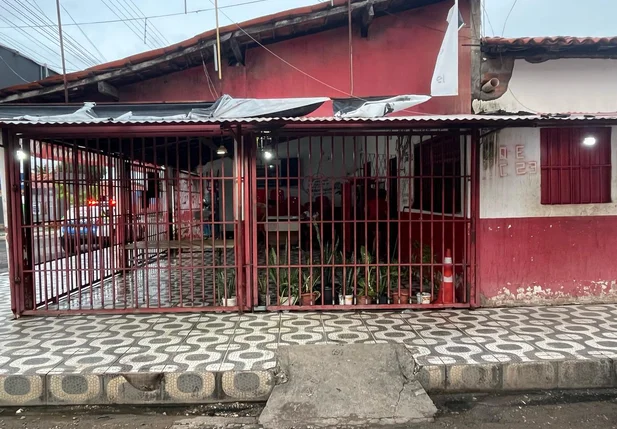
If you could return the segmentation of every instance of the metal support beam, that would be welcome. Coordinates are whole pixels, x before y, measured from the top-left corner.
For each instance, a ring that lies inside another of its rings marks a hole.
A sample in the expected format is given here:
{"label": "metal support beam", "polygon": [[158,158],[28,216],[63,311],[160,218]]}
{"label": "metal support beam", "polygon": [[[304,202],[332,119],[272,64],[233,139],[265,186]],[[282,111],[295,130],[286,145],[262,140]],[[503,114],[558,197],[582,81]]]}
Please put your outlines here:
{"label": "metal support beam", "polygon": [[232,37],[229,42],[232,53],[236,64],[240,64],[245,67],[245,52],[240,46],[236,38]]}
{"label": "metal support beam", "polygon": [[106,82],[98,82],[97,84],[98,92],[103,95],[110,97],[115,101],[119,101],[119,93],[116,87]]}
{"label": "metal support beam", "polygon": [[372,2],[369,2],[363,10],[361,20],[361,36],[367,39],[368,35],[369,28],[373,20],[375,15],[374,8]]}

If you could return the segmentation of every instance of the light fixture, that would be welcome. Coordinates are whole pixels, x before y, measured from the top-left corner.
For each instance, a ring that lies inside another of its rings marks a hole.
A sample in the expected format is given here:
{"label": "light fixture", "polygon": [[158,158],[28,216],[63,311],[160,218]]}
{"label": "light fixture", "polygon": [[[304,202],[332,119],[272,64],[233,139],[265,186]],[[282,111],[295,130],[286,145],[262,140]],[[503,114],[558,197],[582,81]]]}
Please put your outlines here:
{"label": "light fixture", "polygon": [[597,139],[593,136],[588,136],[583,139],[583,145],[589,147],[595,146],[597,142]]}
{"label": "light fixture", "polygon": [[264,149],[263,154],[263,158],[268,161],[273,159],[274,156],[271,150],[267,149]]}
{"label": "light fixture", "polygon": [[222,156],[228,155],[227,154],[228,152],[225,146],[224,145],[220,145],[216,151],[217,155]]}
{"label": "light fixture", "polygon": [[27,157],[26,153],[22,150],[20,149],[16,151],[16,156],[19,161],[22,161],[26,159]]}

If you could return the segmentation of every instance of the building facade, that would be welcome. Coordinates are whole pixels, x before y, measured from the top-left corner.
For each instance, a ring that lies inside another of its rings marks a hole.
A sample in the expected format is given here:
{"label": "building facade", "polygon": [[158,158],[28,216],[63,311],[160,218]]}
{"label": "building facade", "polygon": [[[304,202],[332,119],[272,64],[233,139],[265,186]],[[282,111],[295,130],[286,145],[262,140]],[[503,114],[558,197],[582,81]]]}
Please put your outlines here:
{"label": "building facade", "polygon": [[[487,136],[482,143],[483,164],[481,173],[479,234],[480,290],[483,305],[506,305],[617,302],[617,274],[611,251],[617,244],[617,129],[608,122],[603,126],[579,124],[565,128],[521,127],[500,129]],[[617,112],[617,99],[613,96],[617,87],[617,39],[601,38],[548,38],[498,39],[483,40],[482,82],[499,81],[495,89],[482,93],[473,102],[474,112],[481,114],[541,114],[566,117],[577,115],[610,116]]]}

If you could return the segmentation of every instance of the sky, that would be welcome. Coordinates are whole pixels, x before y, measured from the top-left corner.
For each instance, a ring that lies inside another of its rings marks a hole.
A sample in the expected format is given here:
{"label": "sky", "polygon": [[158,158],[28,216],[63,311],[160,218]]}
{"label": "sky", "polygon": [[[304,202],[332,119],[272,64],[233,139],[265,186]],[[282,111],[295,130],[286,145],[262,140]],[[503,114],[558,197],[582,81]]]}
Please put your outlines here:
{"label": "sky", "polygon": [[[121,58],[155,48],[178,42],[215,27],[213,0],[60,0],[68,71],[80,70],[96,64]],[[617,15],[617,0],[484,0],[484,35],[512,37],[561,35],[582,36],[617,36],[613,18]],[[57,71],[61,71],[56,22],[57,23],[56,0],[0,0],[0,43],[22,52],[41,63],[47,64]],[[292,8],[323,2],[329,0],[219,0],[221,26],[242,21]]]}

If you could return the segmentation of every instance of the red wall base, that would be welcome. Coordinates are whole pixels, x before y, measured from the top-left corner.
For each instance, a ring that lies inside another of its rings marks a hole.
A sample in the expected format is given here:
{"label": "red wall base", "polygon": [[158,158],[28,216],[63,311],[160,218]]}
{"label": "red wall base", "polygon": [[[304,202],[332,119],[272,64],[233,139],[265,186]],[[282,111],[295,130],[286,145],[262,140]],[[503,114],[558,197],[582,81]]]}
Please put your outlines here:
{"label": "red wall base", "polygon": [[532,305],[578,303],[617,302],[617,216],[593,217],[481,219],[478,226],[478,288],[482,306]]}

